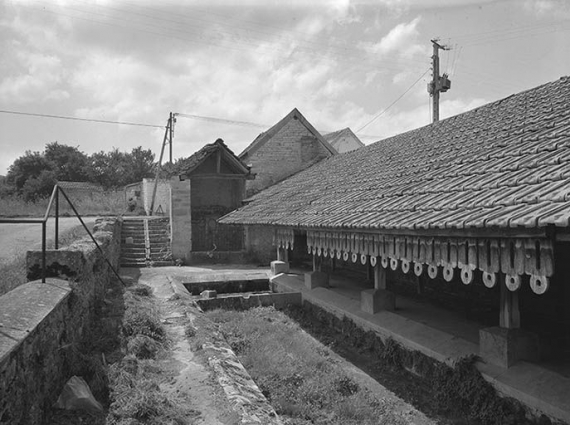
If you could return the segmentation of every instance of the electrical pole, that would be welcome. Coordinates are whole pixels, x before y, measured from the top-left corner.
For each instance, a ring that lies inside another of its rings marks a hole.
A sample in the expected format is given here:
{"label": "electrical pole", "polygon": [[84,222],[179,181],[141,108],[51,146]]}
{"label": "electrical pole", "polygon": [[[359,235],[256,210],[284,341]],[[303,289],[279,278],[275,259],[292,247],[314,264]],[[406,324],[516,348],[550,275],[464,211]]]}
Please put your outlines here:
{"label": "electrical pole", "polygon": [[170,111],[169,124],[169,133],[170,133],[169,137],[170,145],[169,158],[171,165],[173,161],[173,130],[174,124],[176,121],[173,113],[171,112]]}
{"label": "electrical pole", "polygon": [[171,112],[166,127],[160,155],[156,170],[153,192],[151,200],[151,204],[150,208],[149,215],[153,215],[154,211],[154,207],[157,189],[163,156],[166,144],[169,143],[170,147],[170,161],[172,164],[172,149],[174,124],[176,120],[175,116],[178,115]]}
{"label": "electrical pole", "polygon": [[432,60],[433,76],[432,80],[428,85],[428,93],[432,96],[433,114],[433,122],[439,121],[439,92],[445,92],[450,89],[451,83],[447,74],[439,75],[439,50],[450,50],[449,47],[439,44],[437,39],[432,39],[433,51]]}

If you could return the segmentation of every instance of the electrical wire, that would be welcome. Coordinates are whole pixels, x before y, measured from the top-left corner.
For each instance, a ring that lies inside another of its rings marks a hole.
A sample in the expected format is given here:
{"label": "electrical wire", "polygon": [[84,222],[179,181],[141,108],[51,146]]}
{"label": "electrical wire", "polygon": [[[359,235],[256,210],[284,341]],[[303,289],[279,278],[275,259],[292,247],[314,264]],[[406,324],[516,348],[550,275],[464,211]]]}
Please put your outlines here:
{"label": "electrical wire", "polygon": [[414,83],[410,86],[396,99],[387,107],[379,113],[371,120],[357,130],[356,133],[358,133],[361,131],[390,109],[393,106],[401,99],[430,71],[429,67],[418,79],[414,81]]}
{"label": "electrical wire", "polygon": [[0,113],[10,114],[17,115],[38,117],[47,118],[63,119],[68,120],[90,122],[112,124],[124,125],[144,127],[158,128],[162,129],[166,127],[164,126],[150,124],[119,121],[106,120],[94,119],[80,118],[67,116],[33,113],[17,111],[4,110],[0,110]]}
{"label": "electrical wire", "polygon": [[269,127],[268,125],[244,121],[230,120],[226,119],[189,114],[177,113],[176,116],[213,122],[225,124],[230,124],[250,127],[261,128],[265,129]]}

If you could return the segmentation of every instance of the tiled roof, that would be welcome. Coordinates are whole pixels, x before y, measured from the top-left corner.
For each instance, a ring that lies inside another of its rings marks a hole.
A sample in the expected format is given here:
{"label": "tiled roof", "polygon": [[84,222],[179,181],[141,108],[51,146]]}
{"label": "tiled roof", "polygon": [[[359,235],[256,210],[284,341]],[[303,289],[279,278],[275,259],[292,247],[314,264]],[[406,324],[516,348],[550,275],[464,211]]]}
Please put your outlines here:
{"label": "tiled roof", "polygon": [[331,157],[300,173],[255,195],[249,204],[225,216],[220,222],[226,223],[357,229],[501,228],[512,227],[534,228],[550,225],[568,227],[570,216],[570,77],[564,77],[558,80],[421,128],[398,135],[348,153]]}
{"label": "tiled roof", "polygon": [[315,137],[327,150],[333,154],[336,154],[337,152],[295,107],[294,109],[276,124],[266,131],[259,134],[254,140],[239,156],[240,159],[245,159],[259,149],[275,136],[291,119],[298,119]]}
{"label": "tiled roof", "polygon": [[221,149],[228,159],[229,159],[245,174],[249,174],[249,170],[247,167],[223,141],[222,139],[218,139],[213,143],[207,144],[188,158],[181,160],[181,163],[178,168],[181,170],[180,175],[190,175],[207,157]]}

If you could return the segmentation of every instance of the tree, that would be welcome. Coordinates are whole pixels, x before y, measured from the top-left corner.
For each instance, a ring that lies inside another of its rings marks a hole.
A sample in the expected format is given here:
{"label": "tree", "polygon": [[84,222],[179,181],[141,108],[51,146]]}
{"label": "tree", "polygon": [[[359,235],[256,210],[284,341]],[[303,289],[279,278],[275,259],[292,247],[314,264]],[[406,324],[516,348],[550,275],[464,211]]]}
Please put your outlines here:
{"label": "tree", "polygon": [[54,173],[56,179],[62,181],[87,181],[88,177],[87,169],[88,163],[88,157],[76,147],[59,144],[57,141],[46,145],[44,152],[44,156],[49,162]]}
{"label": "tree", "polygon": [[25,184],[28,179],[36,178],[37,179],[43,171],[51,171],[51,165],[44,155],[39,152],[32,152],[28,150],[24,155],[16,159],[12,165],[10,166],[6,177],[6,181],[8,185],[12,186],[17,193],[21,194]]}
{"label": "tree", "polygon": [[21,191],[22,197],[27,201],[32,202],[44,198],[49,197],[53,190],[53,188],[56,183],[55,173],[51,170],[44,170],[36,177],[32,177],[27,179]]}
{"label": "tree", "polygon": [[155,156],[150,149],[145,150],[140,146],[131,150],[130,157],[131,167],[130,174],[128,177],[129,182],[127,184],[141,181],[144,178],[154,177],[155,164],[154,161]]}

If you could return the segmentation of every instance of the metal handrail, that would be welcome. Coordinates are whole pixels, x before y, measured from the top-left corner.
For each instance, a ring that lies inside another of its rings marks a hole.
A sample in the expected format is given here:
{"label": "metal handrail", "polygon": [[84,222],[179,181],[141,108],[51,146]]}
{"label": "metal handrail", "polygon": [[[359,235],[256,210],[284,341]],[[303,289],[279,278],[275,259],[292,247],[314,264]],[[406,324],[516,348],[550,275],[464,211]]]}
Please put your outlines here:
{"label": "metal handrail", "polygon": [[47,242],[46,244],[47,223],[52,207],[55,201],[55,250],[59,249],[59,192],[62,194],[86,231],[107,263],[111,268],[116,276],[123,285],[126,285],[116,270],[108,259],[100,246],[83,220],[75,207],[63,189],[56,184],[53,189],[44,217],[39,219],[21,218],[0,218],[0,224],[8,224],[12,223],[17,224],[19,223],[42,224],[42,283],[46,282],[46,252]]}

